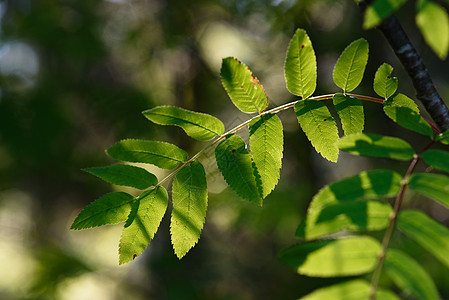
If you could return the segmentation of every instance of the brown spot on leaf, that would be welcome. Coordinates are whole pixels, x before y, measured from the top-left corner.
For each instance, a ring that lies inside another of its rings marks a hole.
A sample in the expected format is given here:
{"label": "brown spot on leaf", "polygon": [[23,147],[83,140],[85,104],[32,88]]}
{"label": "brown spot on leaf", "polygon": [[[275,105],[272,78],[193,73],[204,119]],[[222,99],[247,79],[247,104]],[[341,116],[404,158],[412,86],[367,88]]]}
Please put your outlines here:
{"label": "brown spot on leaf", "polygon": [[133,254],[133,259],[132,257],[133,261],[137,256],[137,254]]}
{"label": "brown spot on leaf", "polygon": [[252,74],[251,75],[251,82],[255,83],[254,84],[254,89],[257,89],[258,84],[260,84],[258,79]]}
{"label": "brown spot on leaf", "polygon": [[231,151],[233,154],[236,150],[237,149],[232,149]]}
{"label": "brown spot on leaf", "polygon": [[306,46],[303,44],[302,43],[301,48],[304,48]]}
{"label": "brown spot on leaf", "polygon": [[327,121],[327,119],[323,119],[323,121]]}

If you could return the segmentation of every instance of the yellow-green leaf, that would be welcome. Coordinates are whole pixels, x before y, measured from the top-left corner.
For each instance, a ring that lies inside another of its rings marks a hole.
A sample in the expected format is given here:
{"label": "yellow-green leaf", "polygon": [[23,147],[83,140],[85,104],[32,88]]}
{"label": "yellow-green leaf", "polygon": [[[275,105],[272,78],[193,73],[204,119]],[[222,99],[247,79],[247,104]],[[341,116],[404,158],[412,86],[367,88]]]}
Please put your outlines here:
{"label": "yellow-green leaf", "polygon": [[333,97],[333,102],[337,112],[340,118],[345,135],[355,134],[363,132],[364,124],[364,114],[362,102],[358,99],[352,96],[340,94],[335,94]]}

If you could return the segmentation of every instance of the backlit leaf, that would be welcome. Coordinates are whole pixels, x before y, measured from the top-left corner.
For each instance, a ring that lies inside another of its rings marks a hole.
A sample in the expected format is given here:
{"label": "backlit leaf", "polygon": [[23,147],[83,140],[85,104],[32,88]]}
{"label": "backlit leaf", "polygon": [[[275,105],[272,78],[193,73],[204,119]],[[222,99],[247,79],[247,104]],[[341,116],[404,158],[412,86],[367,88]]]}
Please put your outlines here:
{"label": "backlit leaf", "polygon": [[430,149],[430,150],[425,151],[421,156],[424,161],[424,162],[438,170],[443,171],[449,173],[449,152],[441,150],[434,149]]}
{"label": "backlit leaf", "polygon": [[400,213],[398,217],[397,226],[399,230],[419,244],[438,259],[449,268],[449,229],[422,212],[417,210],[405,210]]}
{"label": "backlit leaf", "polygon": [[358,275],[367,273],[373,270],[376,264],[381,247],[378,241],[370,237],[364,236],[350,237],[333,240],[322,240],[296,245],[281,251],[279,256],[281,260],[294,269],[300,274],[315,277],[329,277]]}
{"label": "backlit leaf", "polygon": [[171,239],[176,255],[181,258],[196,244],[199,239],[205,220],[207,205],[207,188],[206,175],[203,166],[198,162],[193,161],[184,167],[177,173],[173,183],[172,196],[173,207],[171,221]]}
{"label": "backlit leaf", "polygon": [[185,162],[188,156],[185,151],[172,144],[156,141],[152,141],[132,139],[127,139],[118,142],[107,150],[106,153],[112,158],[123,161],[152,164],[163,169],[174,169],[181,163]]}
{"label": "backlit leaf", "polygon": [[449,177],[444,175],[428,173],[415,173],[410,176],[408,183],[410,188],[418,192],[423,195],[433,199],[437,201],[441,204],[449,208]]}
{"label": "backlit leaf", "polygon": [[333,102],[337,112],[340,118],[345,135],[355,134],[363,132],[364,124],[364,114],[362,102],[358,99],[352,96],[340,94],[335,94],[333,97]]}
{"label": "backlit leaf", "polygon": [[358,39],[345,48],[343,52],[340,56],[334,68],[333,73],[333,79],[336,85],[342,89],[343,89],[344,93],[349,92],[353,90],[359,85],[362,80],[365,69],[368,59],[369,46],[367,41],[363,39]]}
{"label": "backlit leaf", "polygon": [[268,99],[264,89],[257,78],[251,72],[248,67],[235,58],[231,57],[223,59],[221,70],[221,79],[224,87],[235,106],[242,111],[247,113],[262,112],[268,107]]}
{"label": "backlit leaf", "polygon": [[340,150],[350,153],[354,155],[390,158],[400,160],[411,160],[415,154],[413,148],[408,143],[401,139],[393,137],[390,137],[372,134],[354,134],[356,135],[345,136],[338,141],[338,146]]}
{"label": "backlit leaf", "polygon": [[307,100],[298,101],[295,106],[295,110],[299,124],[314,148],[325,158],[331,161],[336,162],[338,158],[338,152],[337,142],[339,137],[336,122],[323,102],[315,100],[305,99]]}
{"label": "backlit leaf", "polygon": [[261,181],[262,187],[262,195],[264,199],[274,188],[278,182],[280,175],[280,168],[282,167],[283,147],[283,127],[281,121],[278,116],[271,114],[266,114],[252,120],[249,125],[250,135],[250,145],[251,155]]}
{"label": "backlit leaf", "polygon": [[202,141],[206,141],[224,133],[224,125],[220,120],[210,115],[191,111],[174,106],[159,106],[152,109],[144,111],[143,114],[146,118],[159,125],[175,125],[180,127],[192,138]]}
{"label": "backlit leaf", "polygon": [[449,145],[449,130],[446,131],[437,135],[436,137],[436,141],[437,141],[443,144],[448,145]]}
{"label": "backlit leaf", "polygon": [[398,87],[398,80],[396,77],[392,77],[393,67],[386,63],[385,63],[380,66],[376,72],[374,80],[374,85],[373,83],[374,90],[381,98],[387,99],[393,95],[396,91]]}
{"label": "backlit leaf", "polygon": [[149,172],[144,169],[138,167],[126,165],[111,165],[112,166],[86,168],[83,170],[104,180],[112,184],[133,187],[139,189],[145,189],[151,186],[156,185],[158,181],[155,175]]}
{"label": "backlit leaf", "polygon": [[390,15],[408,0],[376,0],[368,6],[365,12],[363,27],[365,29],[369,29],[378,25],[387,17]]}
{"label": "backlit leaf", "polygon": [[244,142],[238,135],[230,135],[216,147],[215,153],[217,165],[225,180],[234,191],[242,198],[262,206],[262,195],[260,177],[253,166],[253,162]]}
{"label": "backlit leaf", "polygon": [[119,245],[119,263],[122,264],[133,260],[143,252],[153,238],[165,213],[168,202],[168,196],[166,190],[161,186],[144,192],[140,195],[134,205],[123,230]]}
{"label": "backlit leaf", "polygon": [[111,192],[99,198],[84,208],[72,224],[71,229],[75,229],[77,230],[95,227],[110,224],[116,224],[125,221],[130,213],[131,207],[135,199],[132,195],[122,192]]}
{"label": "backlit leaf", "polygon": [[298,29],[291,40],[287,52],[284,70],[285,70],[285,76],[288,90],[293,94],[299,96],[303,99],[307,98],[313,94],[316,88],[317,73],[316,58],[310,39],[304,30]]}

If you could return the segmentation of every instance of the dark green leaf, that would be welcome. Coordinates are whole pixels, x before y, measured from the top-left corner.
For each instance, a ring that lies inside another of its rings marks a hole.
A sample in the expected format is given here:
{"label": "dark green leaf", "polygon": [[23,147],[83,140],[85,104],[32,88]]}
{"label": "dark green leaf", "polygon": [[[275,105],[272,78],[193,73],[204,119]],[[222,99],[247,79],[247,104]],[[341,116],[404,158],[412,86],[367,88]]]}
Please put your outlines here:
{"label": "dark green leaf", "polygon": [[341,120],[342,125],[345,135],[355,134],[363,132],[364,124],[364,114],[362,102],[358,99],[354,97],[348,95],[338,94],[333,95],[333,102],[337,112]]}
{"label": "dark green leaf", "polygon": [[155,175],[149,172],[144,169],[138,167],[126,165],[110,165],[112,166],[85,168],[83,170],[93,175],[98,177],[109,183],[119,185],[133,187],[139,189],[145,189],[151,186],[156,185],[158,181]]}
{"label": "dark green leaf", "polygon": [[410,176],[408,183],[410,188],[417,191],[422,194],[437,201],[448,208],[449,208],[449,177],[442,175],[438,174],[422,173],[415,173]]}
{"label": "dark green leaf", "polygon": [[373,86],[376,93],[382,98],[387,99],[393,95],[396,91],[398,87],[398,80],[396,77],[392,77],[393,67],[386,63],[385,63],[380,66],[376,72]]}
{"label": "dark green leaf", "polygon": [[437,141],[443,144],[448,145],[449,145],[449,130],[446,131],[436,136],[436,141]]}
{"label": "dark green leaf", "polygon": [[376,26],[380,24],[384,19],[390,15],[408,0],[375,0],[372,4],[367,7],[365,14],[363,26],[364,29],[368,29]]}
{"label": "dark green leaf", "polygon": [[443,171],[449,173],[449,152],[441,150],[432,149],[424,152],[421,156],[425,163],[426,163],[438,170]]}

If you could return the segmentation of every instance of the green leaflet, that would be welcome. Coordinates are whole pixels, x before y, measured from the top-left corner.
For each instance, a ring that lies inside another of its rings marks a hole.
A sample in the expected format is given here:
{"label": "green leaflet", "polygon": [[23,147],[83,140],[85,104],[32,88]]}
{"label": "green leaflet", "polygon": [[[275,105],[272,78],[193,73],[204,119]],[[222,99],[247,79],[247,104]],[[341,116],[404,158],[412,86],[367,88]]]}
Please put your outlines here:
{"label": "green leaflet", "polygon": [[383,102],[383,107],[384,111],[389,118],[403,127],[427,136],[433,137],[433,131],[430,125],[421,117],[417,104],[413,100],[402,94],[398,94],[393,97]]}
{"label": "green leaflet", "polygon": [[443,171],[447,173],[449,173],[449,152],[441,150],[432,149],[424,152],[421,156],[424,161],[424,162],[438,170]]}
{"label": "green leaflet", "polygon": [[406,2],[408,0],[376,0],[366,8],[363,26],[364,29],[369,29],[378,25],[387,17],[390,15]]}
{"label": "green leaflet", "polygon": [[268,107],[268,99],[264,89],[257,78],[251,72],[248,67],[235,58],[231,57],[228,57],[223,59],[221,70],[221,79],[224,87],[235,106],[243,112],[247,113],[262,112]]}
{"label": "green leaflet", "polygon": [[132,139],[125,139],[117,143],[105,151],[112,158],[123,161],[153,164],[158,167],[165,169],[174,169],[181,163],[185,162],[188,156],[185,151],[172,144],[156,141],[152,141]]}
{"label": "green leaflet", "polygon": [[305,30],[298,29],[291,40],[288,48],[284,67],[287,89],[293,94],[301,97],[305,99],[311,96],[314,92],[316,88],[317,72],[316,59],[312,44]]}
{"label": "green leaflet", "polygon": [[[402,178],[400,175],[390,170],[380,170],[363,171],[356,175],[331,184],[324,187],[314,196],[308,208],[306,217],[299,226],[296,232],[297,237],[309,240],[337,232],[345,228],[352,230],[377,230],[385,227],[385,223],[389,221],[387,213],[392,210],[387,203],[381,205],[377,202],[371,202],[366,203],[357,201],[363,199],[378,199],[384,197],[394,197],[399,191]],[[345,212],[344,208],[348,208]],[[332,219],[333,215],[336,219]]]}
{"label": "green leaflet", "polygon": [[[347,281],[341,283],[318,289],[306,296],[299,299],[300,300],[325,300],[329,299],[336,300],[369,300],[369,295],[371,288],[369,283],[364,280],[360,279],[355,280]],[[376,299],[383,300],[400,300],[397,296],[391,292],[386,290],[377,290],[376,295]]]}
{"label": "green leaflet", "polygon": [[432,1],[420,0],[418,3],[418,11],[416,17],[416,23],[420,30],[426,42],[439,57],[442,61],[446,58],[449,48],[449,17],[445,9]]}
{"label": "green leaflet", "polygon": [[238,135],[230,135],[216,147],[215,154],[217,165],[228,185],[242,198],[262,206],[262,195],[260,177],[253,166],[253,162],[244,142]]}
{"label": "green leaflet", "polygon": [[357,134],[349,136],[345,136],[338,141],[338,147],[343,151],[356,155],[388,158],[407,161],[412,159],[415,153],[412,147],[408,143],[401,139],[393,137],[390,137],[372,134]]}
{"label": "green leaflet", "polygon": [[126,165],[110,165],[112,166],[98,167],[86,168],[82,170],[100,178],[109,183],[119,185],[133,187],[139,189],[145,189],[158,183],[157,177],[144,169],[138,167]]}
{"label": "green leaflet", "polygon": [[119,245],[119,263],[122,264],[133,260],[143,252],[150,242],[157,230],[166,210],[168,202],[168,196],[166,190],[161,186],[151,189],[142,193],[134,204],[124,228]]}
{"label": "green leaflet", "polygon": [[195,139],[202,141],[206,141],[224,133],[224,125],[220,120],[210,115],[191,111],[174,106],[159,106],[149,110],[143,111],[143,115],[148,119],[153,122],[160,125],[175,125],[181,127],[186,133],[186,134]]}
{"label": "green leaflet", "polygon": [[270,114],[266,114],[253,119],[249,124],[250,136],[250,145],[251,155],[258,174],[259,174],[262,187],[262,197],[265,198],[275,187],[280,177],[280,168],[282,167],[283,147],[283,127],[280,119],[276,115]]}
{"label": "green leaflet", "polygon": [[377,70],[375,75],[373,87],[375,92],[382,98],[387,99],[393,95],[396,91],[398,87],[398,80],[396,77],[392,77],[391,75],[393,71],[393,67],[387,63],[383,63]]}
{"label": "green leaflet", "polygon": [[307,99],[306,100],[298,101],[295,106],[295,112],[297,116],[299,124],[314,148],[325,158],[333,162],[338,160],[338,152],[337,142],[339,137],[338,134],[338,129],[335,120],[331,115],[325,104],[320,101]]}
{"label": "green leaflet", "polygon": [[353,90],[359,85],[362,80],[368,58],[368,42],[363,39],[358,39],[345,48],[343,52],[340,56],[334,68],[333,73],[333,79],[336,85],[342,89],[343,89],[344,94]]}
{"label": "green leaflet", "polygon": [[171,221],[171,239],[176,255],[180,259],[196,244],[199,239],[205,220],[207,205],[207,188],[206,175],[202,164],[193,160],[191,163],[183,167],[177,174],[173,182],[172,197],[173,207]]}
{"label": "green leaflet", "polygon": [[281,251],[279,258],[285,263],[296,270],[300,274],[313,277],[326,277],[349,276],[364,274],[373,270],[376,264],[381,247],[378,241],[370,237],[364,236],[350,237],[333,240],[322,240],[296,245]]}
{"label": "green leaflet", "polygon": [[409,187],[423,195],[433,199],[437,201],[441,204],[448,208],[449,208],[449,177],[444,175],[427,173],[415,173],[410,176],[408,182]]}
{"label": "green leaflet", "polygon": [[338,94],[333,95],[333,102],[337,112],[341,120],[342,125],[345,135],[355,134],[363,132],[364,124],[364,114],[362,102],[358,99],[354,97],[348,95]]}
{"label": "green leaflet", "polygon": [[428,216],[422,212],[417,210],[405,210],[398,215],[397,228],[410,238],[414,240],[448,267],[449,267],[449,229]]}
{"label": "green leaflet", "polygon": [[130,213],[131,207],[135,199],[132,195],[122,192],[112,192],[103,196],[91,203],[83,209],[72,224],[71,229],[75,229],[77,230],[101,226],[111,224],[116,224],[125,221]]}
{"label": "green leaflet", "polygon": [[437,141],[443,144],[448,145],[449,145],[449,130],[446,131],[437,135],[436,137],[436,141]]}
{"label": "green leaflet", "polygon": [[384,265],[385,270],[389,276],[393,281],[399,287],[407,294],[411,294],[418,299],[425,300],[438,300],[440,299],[437,288],[431,278],[421,266],[412,258],[401,251],[393,249],[388,249]]}

